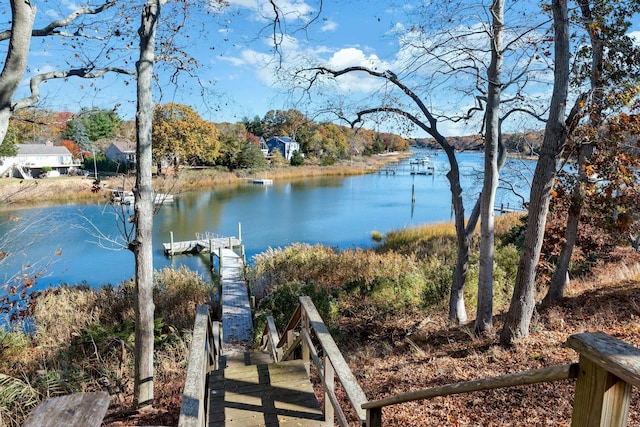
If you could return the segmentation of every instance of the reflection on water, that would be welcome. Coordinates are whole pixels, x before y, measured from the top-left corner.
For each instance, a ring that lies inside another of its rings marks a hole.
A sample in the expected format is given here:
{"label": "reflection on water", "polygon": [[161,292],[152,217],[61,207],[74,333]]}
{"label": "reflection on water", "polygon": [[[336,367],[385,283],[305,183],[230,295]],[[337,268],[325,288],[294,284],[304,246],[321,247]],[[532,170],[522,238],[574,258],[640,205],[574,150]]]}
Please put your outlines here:
{"label": "reflection on water", "polygon": [[[237,236],[240,222],[248,260],[269,247],[281,247],[296,242],[319,243],[340,248],[371,245],[371,232],[375,230],[383,233],[390,230],[425,223],[451,220],[451,197],[445,173],[449,169],[444,155],[432,159],[437,171],[434,176],[410,175],[408,162],[399,165],[395,174],[384,173],[350,177],[316,177],[303,180],[276,180],[272,186],[248,184],[231,186],[227,185],[177,195],[173,204],[162,206],[154,219],[154,267],[158,269],[183,265],[200,272],[206,278],[210,277],[210,263],[207,255],[166,258],[162,252],[162,242],[168,242],[171,231],[175,241],[193,239],[197,232],[209,231],[222,235]],[[107,205],[63,205],[43,208],[17,209],[0,213],[0,232],[8,237],[8,250],[12,255],[0,264],[0,281],[20,273],[24,266],[38,264],[46,268],[47,275],[39,280],[39,285],[86,282],[92,285],[118,283],[134,275],[133,253],[118,246],[123,244],[113,208]],[[480,190],[481,178],[477,172],[483,163],[478,153],[460,153],[459,159],[463,176],[467,213]],[[496,198],[496,203],[520,204],[511,193],[504,192]],[[17,228],[25,230],[18,238],[6,233]],[[94,230],[98,230],[105,236],[100,240]]]}

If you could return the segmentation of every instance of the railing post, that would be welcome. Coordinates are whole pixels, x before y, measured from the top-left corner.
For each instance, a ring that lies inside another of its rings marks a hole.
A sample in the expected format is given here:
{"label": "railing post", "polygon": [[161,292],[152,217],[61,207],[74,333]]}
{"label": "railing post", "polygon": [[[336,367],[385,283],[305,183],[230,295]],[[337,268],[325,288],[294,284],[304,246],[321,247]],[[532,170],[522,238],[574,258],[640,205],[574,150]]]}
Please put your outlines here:
{"label": "railing post", "polygon": [[367,409],[366,414],[366,427],[382,427],[382,408],[374,408],[370,409]]}
{"label": "railing post", "polygon": [[219,247],[219,273],[221,277],[222,275],[223,262],[222,255],[222,247]]}
{"label": "railing post", "polygon": [[575,350],[580,354],[579,363],[579,370],[577,379],[572,418],[572,427],[623,427],[627,425],[632,385],[638,386],[640,382],[640,350],[626,343],[601,332],[572,335],[567,341],[567,345]]}
{"label": "railing post", "polygon": [[327,391],[328,390],[335,394],[335,381],[334,368],[328,355],[325,355],[323,359],[324,373],[324,382],[326,389],[324,395],[324,419],[327,425],[334,425],[333,421],[335,416],[335,411],[331,402],[330,397]]}
{"label": "railing post", "polygon": [[[302,360],[307,368],[308,372],[310,369],[310,350],[307,344],[306,340],[302,340]],[[309,318],[305,310],[303,308],[301,316],[301,328],[307,331],[311,335]]]}
{"label": "railing post", "polygon": [[174,253],[174,240],[173,233],[174,232],[170,231],[170,257],[173,257]]}

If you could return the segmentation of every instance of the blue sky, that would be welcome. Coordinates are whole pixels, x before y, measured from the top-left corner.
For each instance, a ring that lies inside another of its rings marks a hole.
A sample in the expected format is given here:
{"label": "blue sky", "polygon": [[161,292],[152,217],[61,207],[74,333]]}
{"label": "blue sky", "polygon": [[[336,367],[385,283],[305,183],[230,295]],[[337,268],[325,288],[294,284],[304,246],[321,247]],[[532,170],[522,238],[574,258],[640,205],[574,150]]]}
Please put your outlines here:
{"label": "blue sky", "polygon": [[[346,106],[369,102],[382,94],[380,81],[360,76],[347,76],[335,84],[324,86],[321,92],[310,99],[291,93],[276,69],[278,63],[285,69],[303,64],[321,64],[336,68],[353,65],[363,65],[400,72],[414,53],[401,43],[411,25],[422,22],[416,15],[418,2],[358,0],[352,1],[324,0],[318,19],[308,25],[309,17],[317,15],[319,4],[314,0],[278,0],[286,33],[281,46],[281,56],[274,55],[271,26],[272,14],[268,0],[229,0],[229,6],[212,14],[193,15],[185,28],[188,40],[178,39],[184,49],[198,60],[201,66],[192,73],[198,78],[180,74],[176,84],[169,83],[170,76],[165,69],[157,68],[160,89],[154,97],[158,103],[176,102],[192,106],[206,119],[215,122],[238,122],[244,117],[263,116],[268,110],[294,108],[312,115],[337,98]],[[110,76],[95,81],[75,79],[48,82],[42,87],[43,97],[42,106],[59,110],[77,111],[83,107],[114,108],[126,119],[133,119],[135,111],[135,84],[130,77]],[[57,38],[32,41],[29,69],[20,93],[25,94],[28,77],[34,73],[77,65],[69,44],[62,46]],[[456,82],[432,83],[433,88],[424,93],[425,100],[438,111],[446,112],[465,110],[473,105],[473,96],[462,97],[459,91],[466,82],[459,78]],[[70,0],[48,2],[41,0],[38,5],[37,24],[66,15],[78,5]],[[468,134],[477,130],[476,123],[443,123],[441,130],[445,135]],[[134,48],[118,57],[118,62],[129,58],[128,67],[132,68],[138,42],[137,37],[122,37],[122,43],[132,42]],[[454,19],[456,25],[474,28],[475,14],[469,12]],[[541,100],[548,99],[548,87],[540,86],[531,91]],[[99,51],[102,42],[94,41],[81,56]],[[432,64],[422,70],[424,80],[433,73]],[[637,22],[632,30],[640,36],[640,27]],[[132,20],[136,25],[140,18],[133,15]],[[548,80],[548,76],[539,75],[539,80]],[[6,2],[0,9],[8,9]]]}

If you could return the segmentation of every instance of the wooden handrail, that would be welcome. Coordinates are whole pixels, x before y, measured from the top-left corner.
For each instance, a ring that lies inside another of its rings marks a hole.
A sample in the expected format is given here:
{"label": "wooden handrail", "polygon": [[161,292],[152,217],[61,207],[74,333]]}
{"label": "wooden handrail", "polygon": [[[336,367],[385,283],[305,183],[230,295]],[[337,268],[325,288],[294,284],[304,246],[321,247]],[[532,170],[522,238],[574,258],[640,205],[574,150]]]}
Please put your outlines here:
{"label": "wooden handrail", "polygon": [[281,351],[277,347],[280,340],[274,320],[272,316],[268,316],[262,338],[262,344],[263,348],[269,351],[275,363],[280,360],[280,355]]}
{"label": "wooden handrail", "polygon": [[577,351],[580,355],[579,363],[552,367],[478,380],[463,382],[410,392],[364,403],[362,407],[366,410],[366,427],[382,427],[382,407],[441,396],[515,386],[571,379],[576,378],[576,387],[572,420],[572,427],[596,426],[601,427],[625,427],[627,422],[632,386],[640,387],[640,350],[626,343],[601,332],[575,334],[568,338],[567,345]]}
{"label": "wooden handrail", "polygon": [[548,367],[536,370],[532,370],[489,378],[455,383],[442,386],[408,392],[369,402],[363,404],[363,409],[380,409],[387,406],[418,400],[431,399],[431,398],[478,391],[482,391],[500,388],[564,380],[578,377],[578,363],[564,365]]}
{"label": "wooden handrail", "polygon": [[[320,374],[323,388],[325,392],[325,419],[329,422],[333,422],[334,414],[340,426],[348,426],[348,420],[335,394],[335,379],[337,378],[346,394],[361,424],[365,424],[366,412],[361,406],[367,401],[365,394],[351,371],[313,303],[309,297],[301,296],[300,302],[278,342],[277,347],[282,354],[278,360],[287,360],[295,351],[297,347],[302,347],[303,361],[308,362],[312,359]],[[324,361],[319,357],[320,352],[315,347],[312,333],[319,344],[324,356]],[[271,325],[268,323],[264,334],[270,333]],[[263,342],[272,339],[263,335]],[[294,332],[300,326],[300,330],[295,337]]]}
{"label": "wooden handrail", "polygon": [[180,415],[178,423],[178,427],[206,427],[206,417],[208,402],[207,391],[207,375],[210,370],[218,368],[218,362],[221,351],[221,342],[220,323],[211,321],[209,305],[202,305],[197,308],[186,376]]}

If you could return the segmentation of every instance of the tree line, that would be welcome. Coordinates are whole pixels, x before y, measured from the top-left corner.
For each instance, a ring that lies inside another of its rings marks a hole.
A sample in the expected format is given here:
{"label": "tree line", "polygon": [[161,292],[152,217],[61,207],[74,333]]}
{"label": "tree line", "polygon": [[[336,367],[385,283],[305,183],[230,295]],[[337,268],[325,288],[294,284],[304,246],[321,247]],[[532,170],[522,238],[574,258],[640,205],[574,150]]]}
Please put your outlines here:
{"label": "tree line", "polygon": [[[357,129],[331,123],[315,123],[296,110],[273,110],[266,113],[264,117],[244,118],[239,123],[215,123],[205,120],[190,106],[170,103],[155,106],[153,117],[153,153],[157,163],[162,159],[177,159],[180,165],[199,166],[220,166],[232,169],[263,167],[267,164],[259,144],[273,137],[286,136],[293,137],[300,145],[301,157],[295,156],[294,164],[308,163],[326,165],[355,156],[365,156],[394,151],[407,151],[411,141],[395,134],[361,128]],[[135,123],[122,120],[115,111],[104,109],[84,109],[77,113],[48,111],[40,109],[25,109],[17,112],[10,118],[7,134],[0,148],[0,156],[15,155],[15,144],[52,142],[67,147],[75,157],[89,156],[91,165],[95,155],[104,169],[111,170],[122,169],[122,165],[110,164],[103,154],[110,143],[116,139],[134,141],[135,137]],[[268,154],[272,163],[286,163],[279,150],[273,150]]]}

